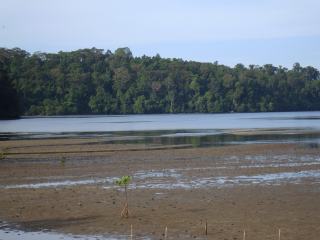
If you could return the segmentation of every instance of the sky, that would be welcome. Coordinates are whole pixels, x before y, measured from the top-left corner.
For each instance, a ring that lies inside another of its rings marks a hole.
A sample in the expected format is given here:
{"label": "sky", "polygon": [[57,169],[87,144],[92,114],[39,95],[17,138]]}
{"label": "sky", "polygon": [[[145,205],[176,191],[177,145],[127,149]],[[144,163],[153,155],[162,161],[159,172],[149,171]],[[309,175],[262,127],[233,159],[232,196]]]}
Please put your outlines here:
{"label": "sky", "polygon": [[270,64],[292,67],[295,62],[299,62],[304,66],[310,65],[320,69],[320,0],[163,0],[0,0],[0,47],[9,48],[18,47],[31,52],[41,51],[48,52],[69,51],[84,48],[94,47],[113,51],[119,47],[129,47],[135,56],[147,55],[152,56],[158,54],[163,57],[209,62],[217,61],[221,64],[232,66],[238,63],[263,65]]}

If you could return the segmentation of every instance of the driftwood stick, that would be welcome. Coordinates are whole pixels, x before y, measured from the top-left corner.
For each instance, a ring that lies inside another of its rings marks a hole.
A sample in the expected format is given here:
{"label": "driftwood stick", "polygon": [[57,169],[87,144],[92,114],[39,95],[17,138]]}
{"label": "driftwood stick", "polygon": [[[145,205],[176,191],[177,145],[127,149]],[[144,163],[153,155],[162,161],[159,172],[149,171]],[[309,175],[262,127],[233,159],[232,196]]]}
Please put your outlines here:
{"label": "driftwood stick", "polygon": [[133,227],[131,223],[131,230],[130,239],[133,240]]}
{"label": "driftwood stick", "polygon": [[243,240],[245,240],[246,236],[246,233],[244,229],[243,234]]}
{"label": "driftwood stick", "polygon": [[207,219],[205,222],[205,235],[208,235],[208,228]]}
{"label": "driftwood stick", "polygon": [[165,234],[164,239],[167,240],[167,225],[165,228]]}
{"label": "driftwood stick", "polygon": [[279,227],[278,234],[278,240],[281,240],[281,229]]}

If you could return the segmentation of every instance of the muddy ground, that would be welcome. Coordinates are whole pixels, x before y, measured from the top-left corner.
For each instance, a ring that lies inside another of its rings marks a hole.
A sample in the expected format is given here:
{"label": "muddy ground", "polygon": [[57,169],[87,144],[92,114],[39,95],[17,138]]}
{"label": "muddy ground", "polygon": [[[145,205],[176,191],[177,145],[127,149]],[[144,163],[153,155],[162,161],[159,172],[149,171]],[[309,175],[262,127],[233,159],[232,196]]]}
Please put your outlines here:
{"label": "muddy ground", "polygon": [[[170,146],[166,148],[133,144],[110,144],[97,140],[75,139],[50,139],[48,140],[28,140],[0,141],[0,147],[4,153],[0,162],[0,220],[18,224],[25,229],[47,229],[76,234],[129,234],[131,224],[135,236],[145,236],[155,239],[163,239],[164,228],[168,226],[168,239],[219,239],[232,240],[241,239],[245,228],[247,240],[278,239],[278,229],[281,228],[281,239],[320,240],[320,183],[317,177],[309,177],[298,179],[277,179],[270,181],[232,181],[238,176],[264,176],[268,174],[296,173],[303,172],[312,173],[320,170],[320,149],[306,145],[290,144],[252,144],[199,148]],[[21,187],[21,184],[31,184],[92,179],[116,178],[123,175],[134,176],[132,186],[128,191],[130,217],[122,220],[120,213],[124,203],[124,192],[110,181],[76,185],[61,185],[53,187]],[[225,179],[206,186],[206,180],[213,177]],[[208,224],[208,236],[205,235],[204,227],[206,220]],[[205,180],[197,184],[193,183],[198,179]],[[183,177],[184,183],[176,182]]]}

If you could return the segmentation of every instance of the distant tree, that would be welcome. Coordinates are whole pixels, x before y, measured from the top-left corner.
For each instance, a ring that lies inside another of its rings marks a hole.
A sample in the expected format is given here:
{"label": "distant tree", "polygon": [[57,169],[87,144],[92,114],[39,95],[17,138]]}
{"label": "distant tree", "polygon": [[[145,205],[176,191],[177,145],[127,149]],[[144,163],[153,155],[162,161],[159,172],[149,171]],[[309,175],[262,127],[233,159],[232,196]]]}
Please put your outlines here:
{"label": "distant tree", "polygon": [[70,52],[48,53],[38,52],[31,54],[18,48],[10,49],[0,48],[0,109],[2,118],[12,118],[21,114],[28,115],[88,114],[163,113],[198,112],[246,112],[320,110],[320,100],[319,91],[320,79],[319,70],[311,66],[303,67],[297,62],[290,70],[281,66],[277,67],[270,64],[261,66],[251,65],[247,67],[240,63],[233,68],[216,63],[204,63],[162,58],[158,55],[152,57],[144,56],[135,58],[129,48],[120,48],[113,52],[95,48],[78,50]]}
{"label": "distant tree", "polygon": [[0,119],[7,119],[18,118],[20,115],[20,111],[19,100],[17,92],[9,78],[6,70],[3,55],[1,59],[0,57]]}
{"label": "distant tree", "polygon": [[105,91],[102,87],[98,87],[96,91],[96,95],[90,97],[89,105],[90,107],[92,112],[94,113],[103,114],[101,113],[107,114],[111,112],[112,112],[112,97],[107,93]]}
{"label": "distant tree", "polygon": [[139,96],[136,100],[133,107],[134,109],[134,113],[142,113],[146,112],[145,107],[145,97],[143,96]]}

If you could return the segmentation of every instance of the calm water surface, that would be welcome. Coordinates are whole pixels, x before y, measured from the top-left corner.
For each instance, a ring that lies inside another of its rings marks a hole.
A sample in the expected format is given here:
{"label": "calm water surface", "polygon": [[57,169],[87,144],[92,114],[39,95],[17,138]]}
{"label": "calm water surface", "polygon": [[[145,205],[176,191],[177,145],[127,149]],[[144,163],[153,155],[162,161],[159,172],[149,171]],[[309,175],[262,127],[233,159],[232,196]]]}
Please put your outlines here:
{"label": "calm water surface", "polygon": [[[0,240],[15,240],[19,239],[28,240],[81,240],[79,239],[88,240],[127,240],[131,236],[125,235],[79,235],[65,234],[46,230],[38,231],[21,229],[21,228],[15,226],[11,226],[5,223],[0,221]],[[139,237],[135,236],[135,239],[142,240],[150,240],[146,237]]]}
{"label": "calm water surface", "polygon": [[320,111],[315,112],[288,112],[266,113],[239,113],[217,114],[164,114],[142,115],[113,115],[38,117],[27,117],[16,120],[8,120],[0,121],[0,140],[9,139],[15,139],[54,138],[79,137],[98,137],[102,138],[107,142],[128,143],[163,144],[190,144],[194,146],[198,146],[217,145],[226,143],[233,144],[258,142],[262,143],[277,142],[292,142],[320,143]]}
{"label": "calm water surface", "polygon": [[130,131],[173,130],[192,130],[209,129],[213,130],[232,129],[250,129],[255,128],[259,129],[270,128],[313,128],[320,129],[320,111],[316,112],[292,112],[270,113],[240,113],[218,114],[165,114],[143,115],[118,115],[72,116],[42,117],[36,118],[28,117],[16,120],[8,120],[0,121],[0,132],[19,132],[23,133],[30,132],[46,132],[50,133],[73,132],[107,132]]}

